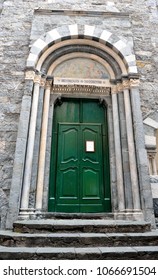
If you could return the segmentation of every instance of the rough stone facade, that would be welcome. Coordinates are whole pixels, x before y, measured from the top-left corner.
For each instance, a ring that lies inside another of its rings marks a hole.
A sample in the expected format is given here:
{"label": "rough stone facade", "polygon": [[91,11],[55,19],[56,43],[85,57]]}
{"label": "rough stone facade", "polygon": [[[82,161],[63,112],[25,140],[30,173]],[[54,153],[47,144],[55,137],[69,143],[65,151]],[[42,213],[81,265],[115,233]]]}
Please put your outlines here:
{"label": "rough stone facade", "polygon": [[[12,0],[8,1],[3,0],[0,4],[2,32],[1,33],[0,58],[0,79],[1,83],[0,96],[0,207],[1,227],[4,228],[6,219],[12,176],[15,150],[22,99],[24,91],[24,74],[27,60],[31,46],[36,40],[47,32],[62,25],[78,24],[85,25],[94,25],[100,28],[108,30],[121,38],[125,38],[133,49],[136,56],[137,65],[140,76],[140,88],[142,113],[144,118],[153,113],[157,110],[158,102],[157,90],[158,70],[157,66],[158,60],[158,0],[152,0],[147,1],[141,0],[131,0],[110,1],[102,0],[82,1],[78,0],[74,1],[68,0],[63,1],[59,0],[47,0],[43,1],[25,0]],[[149,133],[146,133],[151,136],[153,132]]]}

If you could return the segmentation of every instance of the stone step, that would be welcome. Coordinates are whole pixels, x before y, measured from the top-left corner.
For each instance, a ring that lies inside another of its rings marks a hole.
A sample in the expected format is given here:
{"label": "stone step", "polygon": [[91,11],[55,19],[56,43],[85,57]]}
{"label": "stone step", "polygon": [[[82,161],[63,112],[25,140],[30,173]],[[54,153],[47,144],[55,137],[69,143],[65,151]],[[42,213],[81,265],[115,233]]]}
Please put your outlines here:
{"label": "stone step", "polygon": [[6,247],[0,246],[0,260],[9,260],[13,259],[16,260],[20,259],[25,260],[67,260],[69,259],[74,260],[119,260],[123,259],[134,260],[138,259],[141,260],[154,260],[158,259],[158,246],[128,247],[117,247],[117,251],[115,247],[87,247],[82,248],[70,247],[66,248],[56,247],[57,248],[47,247],[43,248],[35,247],[30,248],[26,247]]}
{"label": "stone step", "polygon": [[77,219],[50,219],[42,220],[44,219],[40,219],[38,220],[26,220],[18,221],[14,223],[13,228],[14,232],[36,233],[38,232],[42,233],[51,232],[70,232],[68,233],[75,232],[84,232],[91,233],[89,232],[98,233],[118,233],[125,232],[123,233],[130,232],[146,232],[151,230],[151,224],[143,221],[129,221],[113,220],[109,220],[101,219],[103,220],[91,219],[81,219],[83,220]]}
{"label": "stone step", "polygon": [[36,213],[36,218],[39,219],[99,219],[110,220],[114,220],[114,214],[112,213],[69,213],[53,212],[43,212],[41,213]]}
{"label": "stone step", "polygon": [[32,234],[28,233],[17,233],[10,231],[0,231],[0,246],[17,247],[58,247],[67,247],[71,246],[78,247],[85,247],[102,246],[107,247],[130,246],[158,246],[158,230],[154,230],[150,232],[140,233],[106,233],[108,234],[102,233],[48,233],[50,234],[42,233],[36,233]]}

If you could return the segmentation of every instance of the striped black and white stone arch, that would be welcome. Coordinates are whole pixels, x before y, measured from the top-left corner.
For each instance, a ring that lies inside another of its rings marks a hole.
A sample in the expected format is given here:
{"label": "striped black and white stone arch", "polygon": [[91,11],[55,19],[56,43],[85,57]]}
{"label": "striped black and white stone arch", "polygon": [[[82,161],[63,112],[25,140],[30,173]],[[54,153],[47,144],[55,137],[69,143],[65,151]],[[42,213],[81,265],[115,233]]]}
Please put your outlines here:
{"label": "striped black and white stone arch", "polygon": [[40,38],[35,41],[31,48],[30,53],[27,60],[27,67],[36,67],[38,61],[42,54],[43,54],[53,45],[66,40],[79,39],[83,39],[91,41],[99,42],[100,44],[105,46],[112,50],[112,52],[120,57],[122,61],[125,65],[127,69],[128,74],[132,73],[136,74],[137,70],[136,61],[134,53],[126,39],[122,39],[107,30],[102,30],[96,26],[84,25],[79,25],[76,24],[72,25],[66,25],[53,29]]}

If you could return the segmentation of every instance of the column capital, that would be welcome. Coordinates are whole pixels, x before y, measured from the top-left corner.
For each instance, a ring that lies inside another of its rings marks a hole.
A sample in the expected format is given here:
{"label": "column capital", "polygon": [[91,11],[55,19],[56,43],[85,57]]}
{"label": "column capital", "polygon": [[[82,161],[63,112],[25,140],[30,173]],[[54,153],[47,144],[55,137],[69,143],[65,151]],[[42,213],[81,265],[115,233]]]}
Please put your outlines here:
{"label": "column capital", "polygon": [[46,81],[46,76],[44,75],[41,76],[40,85],[41,87],[45,87]]}
{"label": "column capital", "polygon": [[111,90],[111,94],[117,94],[118,92],[117,85],[112,85]]}
{"label": "column capital", "polygon": [[35,75],[35,71],[30,69],[27,69],[25,72],[25,80],[34,80]]}
{"label": "column capital", "polygon": [[36,74],[34,78],[34,83],[36,83],[40,84],[41,80],[41,75],[40,74]]}
{"label": "column capital", "polygon": [[50,88],[50,90],[53,84],[53,76],[47,76],[46,79],[45,88]]}
{"label": "column capital", "polygon": [[129,84],[130,84],[130,88],[138,88],[140,84],[140,80],[137,78],[131,78]]}
{"label": "column capital", "polygon": [[123,90],[128,89],[130,88],[130,84],[128,79],[123,79],[122,82]]}
{"label": "column capital", "polygon": [[147,150],[148,157],[152,159],[154,159],[156,156],[156,151],[152,152],[154,151],[151,152],[151,151],[148,152]]}
{"label": "column capital", "polygon": [[121,81],[118,81],[117,84],[117,91],[118,93],[123,92],[123,86]]}

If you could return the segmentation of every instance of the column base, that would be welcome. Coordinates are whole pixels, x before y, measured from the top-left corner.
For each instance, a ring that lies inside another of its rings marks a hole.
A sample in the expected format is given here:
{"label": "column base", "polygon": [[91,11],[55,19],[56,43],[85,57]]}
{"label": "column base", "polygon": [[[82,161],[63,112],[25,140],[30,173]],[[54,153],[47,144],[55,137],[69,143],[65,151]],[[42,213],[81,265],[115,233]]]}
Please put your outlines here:
{"label": "column base", "polygon": [[19,220],[31,219],[32,218],[35,216],[35,209],[33,208],[29,208],[23,209],[25,208],[20,208],[18,219]]}
{"label": "column base", "polygon": [[126,210],[118,212],[115,212],[114,214],[114,218],[117,220],[124,220],[139,221],[144,221],[144,216],[142,211],[140,210],[134,209],[136,210],[130,209],[126,209]]}

